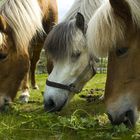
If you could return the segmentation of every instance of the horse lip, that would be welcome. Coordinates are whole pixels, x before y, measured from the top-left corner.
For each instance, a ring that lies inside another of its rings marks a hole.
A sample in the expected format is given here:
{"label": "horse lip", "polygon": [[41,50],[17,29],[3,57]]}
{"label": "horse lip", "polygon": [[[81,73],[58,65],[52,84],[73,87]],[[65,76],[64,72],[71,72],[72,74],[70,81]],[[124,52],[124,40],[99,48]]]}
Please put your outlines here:
{"label": "horse lip", "polygon": [[[54,112],[52,111],[56,108],[56,104],[54,104],[54,103],[51,99],[49,103],[49,104],[46,102],[44,102],[44,108],[46,112]],[[51,105],[51,106],[50,107],[50,105]]]}
{"label": "horse lip", "polygon": [[127,126],[125,127],[132,128],[136,125],[133,123],[132,123],[130,119],[126,119],[123,123],[125,125]]}
{"label": "horse lip", "polygon": [[123,122],[127,127],[132,128],[136,125],[135,124],[134,111],[132,110],[128,110],[130,111],[127,111],[125,115],[124,122]]}

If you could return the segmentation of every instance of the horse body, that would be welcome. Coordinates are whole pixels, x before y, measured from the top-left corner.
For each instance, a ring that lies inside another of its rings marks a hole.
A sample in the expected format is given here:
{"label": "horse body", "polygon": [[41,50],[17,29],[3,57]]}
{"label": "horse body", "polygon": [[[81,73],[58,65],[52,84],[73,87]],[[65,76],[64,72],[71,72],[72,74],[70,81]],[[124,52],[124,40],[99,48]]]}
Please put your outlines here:
{"label": "horse body", "polygon": [[97,10],[95,14],[92,18],[89,24],[89,27],[87,31],[87,36],[89,52],[91,55],[104,56],[108,55],[108,68],[106,85],[105,94],[105,105],[106,103],[109,118],[112,124],[119,124],[123,123],[129,126],[134,126],[138,118],[138,109],[140,106],[139,102],[140,100],[139,91],[140,93],[140,86],[139,82],[140,68],[139,64],[140,54],[139,56],[140,50],[140,46],[139,42],[140,38],[140,2],[137,0],[112,0],[108,1],[104,1],[101,7]]}
{"label": "horse body", "polygon": [[[57,111],[61,110],[74,94],[76,92],[80,92],[87,81],[89,81],[95,74],[94,65],[95,67],[95,60],[89,56],[87,51],[85,33],[86,33],[87,25],[91,17],[102,2],[102,0],[76,0],[69,11],[68,12],[62,22],[53,28],[53,29],[49,34],[45,42],[45,47],[53,61],[54,65],[53,72],[49,75],[46,88],[44,95],[44,106],[47,111]],[[85,73],[85,77],[80,75],[84,75]]]}
{"label": "horse body", "polygon": [[[35,73],[36,65],[39,59],[42,48],[46,37],[46,35],[43,36],[45,37],[36,36],[33,38],[31,43],[29,51],[30,57],[30,68],[29,72],[25,75],[24,80],[22,82],[21,88],[22,92],[20,98],[21,101],[24,102],[28,102],[29,98],[29,84],[28,80],[30,79],[31,83],[31,87],[34,89],[38,89],[38,86],[36,84],[35,77]],[[43,17],[42,22],[43,28],[46,34],[48,34],[54,25],[57,24],[58,20],[58,13],[57,4],[56,0],[38,0],[40,7],[41,8]],[[52,70],[53,66],[52,62],[49,58],[47,55],[47,70],[49,74]]]}

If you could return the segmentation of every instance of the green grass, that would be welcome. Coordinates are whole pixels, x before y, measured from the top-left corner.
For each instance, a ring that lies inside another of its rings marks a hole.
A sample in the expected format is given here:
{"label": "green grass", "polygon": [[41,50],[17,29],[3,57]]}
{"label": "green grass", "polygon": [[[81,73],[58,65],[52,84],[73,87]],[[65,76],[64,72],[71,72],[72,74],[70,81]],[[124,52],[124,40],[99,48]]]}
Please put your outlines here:
{"label": "green grass", "polygon": [[21,104],[18,100],[19,93],[13,104],[11,109],[5,113],[0,113],[0,140],[93,140],[119,140],[124,139],[122,140],[140,139],[140,128],[138,123],[136,128],[131,130],[127,128],[123,125],[115,127],[111,126],[106,116],[105,111],[104,105],[98,98],[103,94],[106,76],[103,74],[98,74],[88,83],[80,94],[75,96],[69,105],[64,108],[61,112],[52,114],[44,112],[43,107],[43,102],[42,91],[44,91],[46,76],[44,75],[37,75],[37,82],[41,90],[35,91],[37,90],[31,90],[31,94],[30,99],[28,104]]}

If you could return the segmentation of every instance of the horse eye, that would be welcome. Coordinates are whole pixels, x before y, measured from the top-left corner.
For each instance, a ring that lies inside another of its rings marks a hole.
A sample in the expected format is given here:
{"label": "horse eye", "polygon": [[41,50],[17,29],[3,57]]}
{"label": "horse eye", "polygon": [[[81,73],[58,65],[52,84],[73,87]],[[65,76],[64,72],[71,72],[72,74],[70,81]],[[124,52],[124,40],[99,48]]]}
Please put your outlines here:
{"label": "horse eye", "polygon": [[123,47],[121,48],[117,48],[116,53],[117,56],[121,56],[125,54],[128,50],[128,48],[127,47]]}
{"label": "horse eye", "polygon": [[7,54],[1,53],[0,54],[0,60],[2,60],[6,58],[7,56]]}
{"label": "horse eye", "polygon": [[81,52],[77,52],[72,54],[72,58],[77,58],[78,60],[79,56],[80,58]]}

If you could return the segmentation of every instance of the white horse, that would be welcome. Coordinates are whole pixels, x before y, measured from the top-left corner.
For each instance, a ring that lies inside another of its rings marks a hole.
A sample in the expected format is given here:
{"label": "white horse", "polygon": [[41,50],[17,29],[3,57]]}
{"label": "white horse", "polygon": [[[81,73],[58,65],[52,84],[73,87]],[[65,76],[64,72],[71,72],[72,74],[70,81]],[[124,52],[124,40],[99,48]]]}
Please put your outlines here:
{"label": "white horse", "polygon": [[73,95],[75,92],[79,93],[82,89],[86,82],[90,80],[95,74],[95,58],[88,55],[87,49],[86,36],[85,38],[87,27],[87,25],[90,19],[96,10],[101,5],[102,1],[103,0],[75,0],[75,1],[71,8],[62,22],[56,26],[54,28],[50,33],[47,38],[45,43],[45,47],[47,51],[50,55],[53,61],[54,67],[52,73],[49,75],[46,88],[44,95],[44,105],[46,110],[50,112],[53,111],[57,111],[61,110],[68,101]]}

